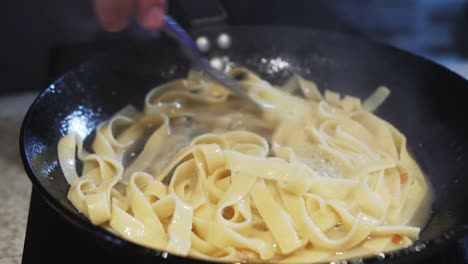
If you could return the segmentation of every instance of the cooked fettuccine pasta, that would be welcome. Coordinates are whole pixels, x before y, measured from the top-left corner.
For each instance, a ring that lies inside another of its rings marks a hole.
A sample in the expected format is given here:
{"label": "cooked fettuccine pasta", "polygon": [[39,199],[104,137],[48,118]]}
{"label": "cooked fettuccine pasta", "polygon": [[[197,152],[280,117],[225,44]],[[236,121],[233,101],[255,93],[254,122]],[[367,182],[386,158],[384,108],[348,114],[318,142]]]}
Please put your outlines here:
{"label": "cooked fettuccine pasta", "polygon": [[[210,260],[234,262],[322,262],[375,254],[407,246],[417,239],[421,228],[428,215],[430,200],[430,188],[421,170],[408,152],[406,138],[394,127],[372,113],[388,94],[388,89],[381,87],[363,103],[357,98],[328,91],[320,93],[315,84],[295,75],[284,86],[274,86],[245,69],[238,68],[231,72],[254,100],[263,106],[261,113],[233,95],[220,85],[193,71],[184,79],[176,80],[157,87],[147,94],[143,111],[128,106],[97,127],[91,153],[84,150],[81,138],[75,134],[65,135],[58,144],[60,166],[70,186],[68,197],[72,204],[93,223],[138,244],[179,255]],[[83,163],[79,173],[75,165]]]}

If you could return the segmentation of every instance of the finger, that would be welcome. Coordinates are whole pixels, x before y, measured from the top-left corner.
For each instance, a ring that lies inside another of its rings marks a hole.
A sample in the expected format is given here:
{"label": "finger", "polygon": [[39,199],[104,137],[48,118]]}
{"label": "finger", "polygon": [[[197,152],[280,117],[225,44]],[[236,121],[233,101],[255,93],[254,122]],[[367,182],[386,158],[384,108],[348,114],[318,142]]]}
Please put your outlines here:
{"label": "finger", "polygon": [[135,8],[133,0],[95,0],[95,11],[99,21],[103,28],[107,31],[113,32],[123,30],[127,25],[129,16],[133,13]]}
{"label": "finger", "polygon": [[166,12],[166,0],[139,0],[137,8],[137,15],[142,26],[149,30],[154,30],[158,29],[163,26],[164,20],[164,16]]}

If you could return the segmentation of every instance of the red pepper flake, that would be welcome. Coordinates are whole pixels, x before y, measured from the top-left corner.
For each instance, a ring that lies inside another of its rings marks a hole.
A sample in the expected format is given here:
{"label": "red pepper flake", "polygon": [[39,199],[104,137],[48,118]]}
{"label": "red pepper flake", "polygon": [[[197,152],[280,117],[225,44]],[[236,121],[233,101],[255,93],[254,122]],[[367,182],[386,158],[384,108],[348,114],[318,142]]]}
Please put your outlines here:
{"label": "red pepper flake", "polygon": [[404,172],[400,174],[400,183],[403,184],[407,183],[407,182],[409,178],[409,176],[407,172]]}
{"label": "red pepper flake", "polygon": [[402,239],[402,236],[398,234],[396,234],[392,236],[392,243],[395,244],[400,244]]}

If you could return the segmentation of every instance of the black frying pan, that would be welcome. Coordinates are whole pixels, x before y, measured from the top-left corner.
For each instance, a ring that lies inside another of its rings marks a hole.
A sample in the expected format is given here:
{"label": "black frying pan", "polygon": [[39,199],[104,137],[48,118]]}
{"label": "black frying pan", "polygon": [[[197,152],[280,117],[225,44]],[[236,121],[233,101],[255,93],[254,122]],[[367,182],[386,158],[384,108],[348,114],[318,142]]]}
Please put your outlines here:
{"label": "black frying pan", "polygon": [[[435,198],[431,220],[421,234],[421,239],[411,248],[386,254],[385,262],[408,262],[427,257],[439,251],[452,240],[468,233],[468,213],[465,209],[468,201],[467,183],[468,159],[467,128],[464,108],[468,101],[468,82],[462,78],[442,67],[423,59],[398,50],[361,39],[339,34],[299,29],[256,27],[225,27],[224,31],[232,36],[232,47],[227,51],[213,51],[214,55],[223,53],[239,64],[254,70],[267,80],[277,83],[283,81],[294,72],[317,82],[320,88],[328,88],[363,98],[368,95],[379,85],[385,85],[393,91],[390,98],[382,105],[377,114],[395,125],[408,137],[410,149],[434,186]],[[127,104],[133,104],[141,108],[144,96],[154,86],[185,75],[189,67],[188,63],[181,55],[176,44],[164,37],[154,42],[139,44],[126,50],[107,55],[77,68],[57,80],[40,94],[25,117],[21,132],[20,142],[22,157],[26,171],[35,187],[56,210],[86,235],[91,237],[103,247],[128,252],[143,262],[165,261],[169,263],[197,262],[192,260],[169,255],[128,242],[92,224],[74,209],[66,197],[69,188],[58,166],[56,145],[61,136],[73,131],[86,135],[91,135],[96,126]],[[280,58],[291,66],[273,72],[268,61]],[[214,39],[220,32],[220,28],[212,28],[199,33]],[[376,256],[364,260],[365,264],[380,260]]]}

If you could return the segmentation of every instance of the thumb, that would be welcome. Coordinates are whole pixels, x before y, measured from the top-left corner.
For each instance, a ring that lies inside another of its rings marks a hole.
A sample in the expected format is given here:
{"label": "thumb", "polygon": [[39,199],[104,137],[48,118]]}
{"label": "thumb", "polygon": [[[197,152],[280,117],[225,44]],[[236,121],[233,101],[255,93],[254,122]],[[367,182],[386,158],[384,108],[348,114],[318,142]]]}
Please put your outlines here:
{"label": "thumb", "polygon": [[149,30],[155,30],[161,28],[164,23],[164,16],[166,12],[166,0],[138,0],[137,11],[137,15],[139,20],[143,27]]}

